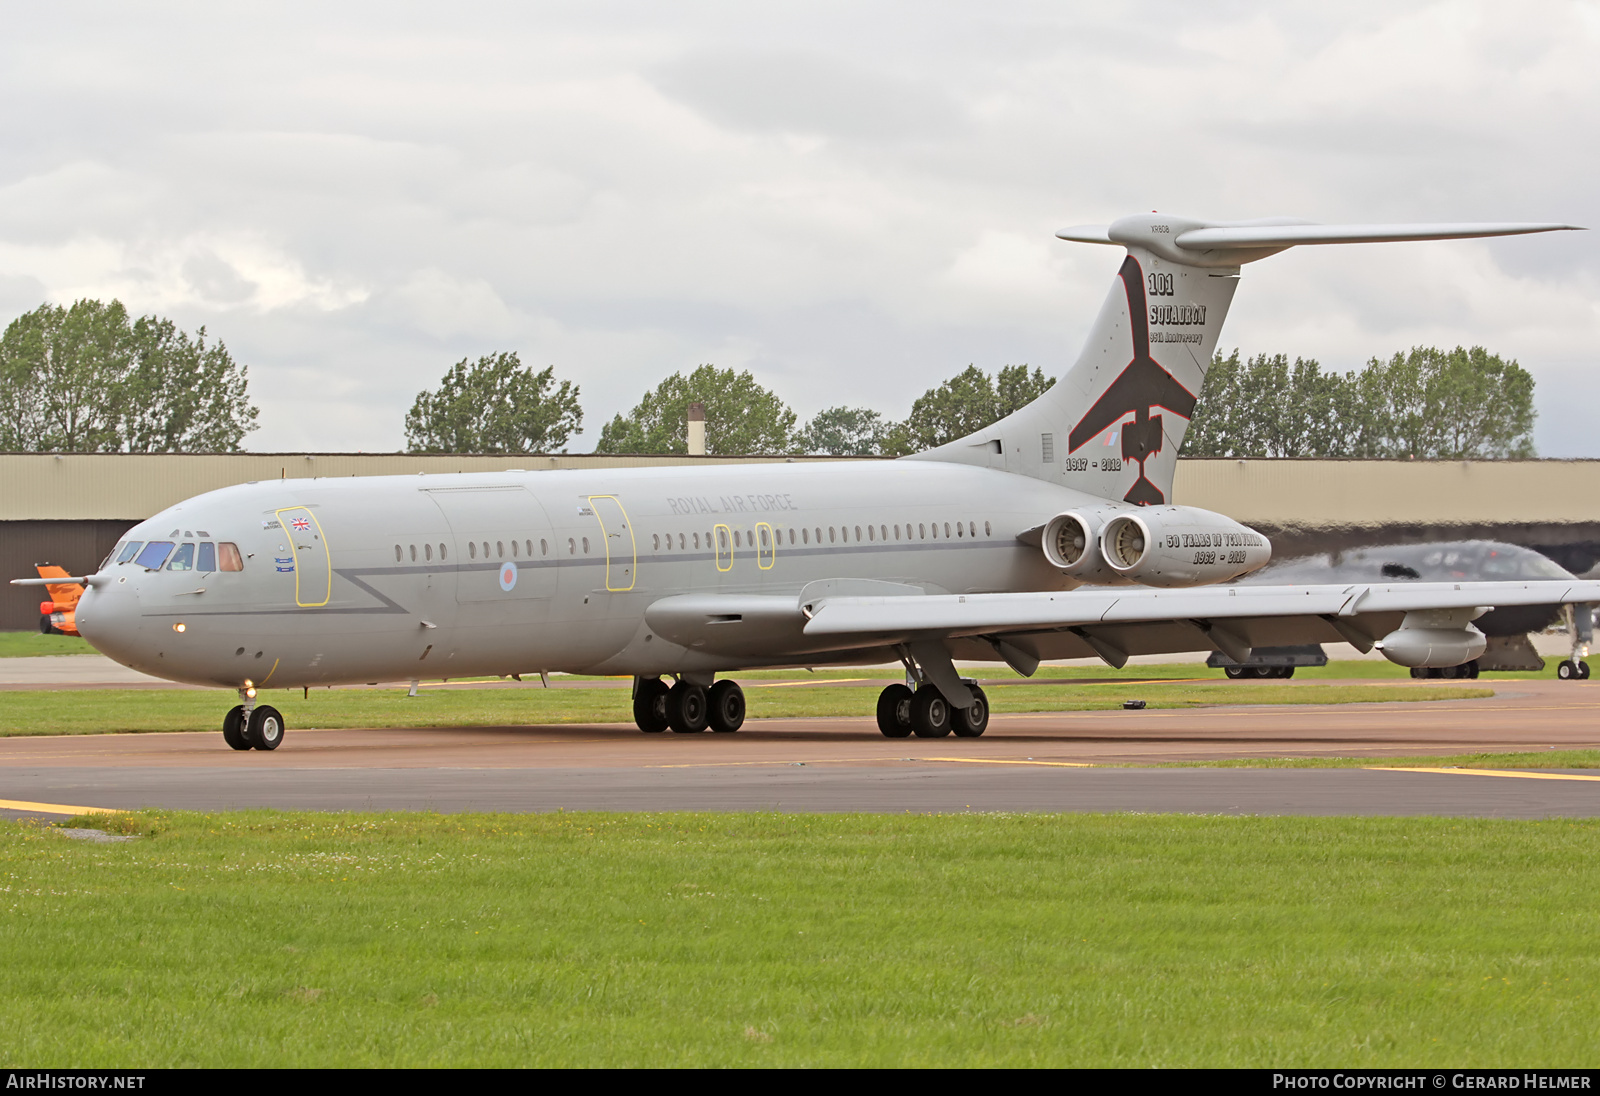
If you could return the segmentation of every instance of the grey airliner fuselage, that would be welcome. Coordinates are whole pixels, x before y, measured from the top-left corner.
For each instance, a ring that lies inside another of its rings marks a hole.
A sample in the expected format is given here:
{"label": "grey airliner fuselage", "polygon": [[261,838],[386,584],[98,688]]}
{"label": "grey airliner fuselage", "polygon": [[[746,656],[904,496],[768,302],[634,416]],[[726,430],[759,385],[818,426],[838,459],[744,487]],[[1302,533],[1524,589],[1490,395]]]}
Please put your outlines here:
{"label": "grey airliner fuselage", "polygon": [[[240,572],[150,569],[131,560],[104,569],[109,581],[86,590],[77,625],[97,648],[133,668],[194,684],[279,687],[394,680],[403,666],[419,677],[458,677],[552,671],[644,675],[794,662],[799,651],[747,648],[742,656],[673,642],[648,626],[645,610],[664,596],[701,593],[788,595],[790,605],[808,584],[831,580],[882,581],[936,594],[1061,589],[1074,585],[1017,535],[1060,511],[1105,502],[1049,483],[988,469],[913,460],[643,469],[515,472],[433,476],[267,481],[210,492],[168,509],[127,532],[125,544],[235,542],[243,558]],[[848,659],[893,660],[891,651],[850,651]],[[834,643],[813,641],[819,662]]]}

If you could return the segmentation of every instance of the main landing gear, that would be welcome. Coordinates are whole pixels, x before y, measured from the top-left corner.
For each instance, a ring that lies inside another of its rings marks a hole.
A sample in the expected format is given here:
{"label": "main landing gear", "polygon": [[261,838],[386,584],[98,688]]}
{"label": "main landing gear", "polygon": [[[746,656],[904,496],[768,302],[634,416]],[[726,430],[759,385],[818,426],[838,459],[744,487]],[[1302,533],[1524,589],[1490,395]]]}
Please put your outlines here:
{"label": "main landing gear", "polygon": [[1557,666],[1557,676],[1562,680],[1587,680],[1590,676],[1590,669],[1587,662],[1579,659],[1564,659]]}
{"label": "main landing gear", "polygon": [[1280,678],[1285,679],[1292,678],[1296,668],[1292,666],[1227,666],[1224,671],[1227,677],[1235,680],[1251,678]]}
{"label": "main landing gear", "polygon": [[986,696],[975,683],[964,682],[972,695],[972,704],[966,709],[955,708],[934,685],[926,682],[914,691],[908,685],[897,683],[884,688],[877,702],[877,722],[882,735],[891,738],[904,738],[913,735],[925,738],[943,737],[952,733],[959,737],[979,737],[986,731],[989,718],[989,709]]}
{"label": "main landing gear", "polygon": [[1476,659],[1460,665],[1449,667],[1436,667],[1428,668],[1424,667],[1412,668],[1410,672],[1411,677],[1418,679],[1429,678],[1464,679],[1477,679],[1481,670]]}
{"label": "main landing gear", "polygon": [[285,726],[281,713],[271,705],[256,705],[252,690],[239,690],[243,703],[231,709],[224,718],[222,730],[225,741],[234,750],[275,750],[283,741]]}
{"label": "main landing gear", "polygon": [[745,720],[745,698],[741,687],[732,680],[717,681],[708,688],[684,678],[669,686],[659,678],[635,678],[633,709],[636,724],[644,733],[660,733],[670,729],[677,733],[698,733],[710,729],[715,732],[731,733],[739,730]]}

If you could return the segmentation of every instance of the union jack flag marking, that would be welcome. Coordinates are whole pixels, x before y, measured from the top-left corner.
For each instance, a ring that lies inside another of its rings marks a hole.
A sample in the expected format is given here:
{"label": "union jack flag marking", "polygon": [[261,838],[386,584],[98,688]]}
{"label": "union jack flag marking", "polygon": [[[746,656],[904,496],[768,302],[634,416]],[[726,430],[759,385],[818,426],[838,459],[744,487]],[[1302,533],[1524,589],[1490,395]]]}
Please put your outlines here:
{"label": "union jack flag marking", "polygon": [[291,523],[293,528],[299,531],[309,531],[311,524],[308,518],[298,517],[291,520]]}

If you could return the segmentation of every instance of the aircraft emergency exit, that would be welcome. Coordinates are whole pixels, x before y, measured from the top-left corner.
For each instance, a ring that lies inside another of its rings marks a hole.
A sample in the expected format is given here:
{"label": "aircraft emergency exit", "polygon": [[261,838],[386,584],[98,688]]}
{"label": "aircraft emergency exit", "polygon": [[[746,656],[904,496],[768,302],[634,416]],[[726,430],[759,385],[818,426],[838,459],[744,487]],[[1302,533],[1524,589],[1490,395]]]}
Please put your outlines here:
{"label": "aircraft emergency exit", "polygon": [[83,587],[73,622],[89,643],[124,665],[176,681],[236,689],[241,701],[223,719],[224,738],[236,749],[275,749],[284,737],[282,714],[259,700],[261,689],[547,671],[632,675],[635,719],[643,732],[735,731],[744,720],[744,694],[725,674],[749,668],[902,662],[908,678],[879,695],[877,724],[887,736],[982,735],[990,712],[983,691],[958,675],[953,660],[1000,661],[1029,676],[1043,660],[1095,655],[1118,667],[1134,654],[1213,648],[1242,663],[1253,648],[1345,640],[1409,666],[1457,665],[1482,653],[1485,638],[1471,622],[1490,607],[1600,601],[1600,581],[1535,581],[1219,585],[1265,565],[1272,549],[1264,536],[1228,518],[1172,499],[1174,465],[1243,266],[1293,246],[1500,236],[1570,228],[1559,224],[1317,225],[1296,221],[1206,222],[1152,214],[1057,233],[1062,240],[1121,245],[1126,251],[1080,356],[1051,389],[1009,417],[953,443],[897,461],[664,467],[272,481],[239,485],[185,500],[135,527],[95,574],[65,580]]}

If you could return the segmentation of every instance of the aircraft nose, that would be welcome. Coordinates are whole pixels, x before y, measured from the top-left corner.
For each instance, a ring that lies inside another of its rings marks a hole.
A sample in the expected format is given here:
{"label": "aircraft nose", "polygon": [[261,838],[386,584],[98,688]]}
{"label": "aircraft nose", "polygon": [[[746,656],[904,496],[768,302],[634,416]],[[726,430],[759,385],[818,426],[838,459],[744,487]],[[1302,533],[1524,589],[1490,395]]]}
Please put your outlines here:
{"label": "aircraft nose", "polygon": [[113,580],[109,584],[89,586],[80,600],[75,621],[79,634],[100,652],[124,664],[136,661],[142,622],[136,590],[129,584]]}

